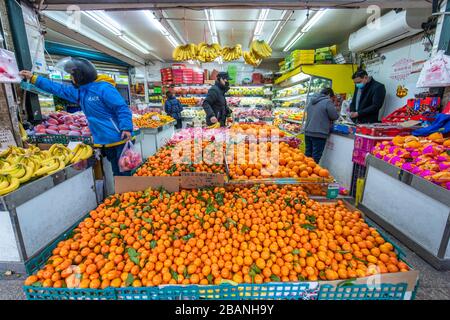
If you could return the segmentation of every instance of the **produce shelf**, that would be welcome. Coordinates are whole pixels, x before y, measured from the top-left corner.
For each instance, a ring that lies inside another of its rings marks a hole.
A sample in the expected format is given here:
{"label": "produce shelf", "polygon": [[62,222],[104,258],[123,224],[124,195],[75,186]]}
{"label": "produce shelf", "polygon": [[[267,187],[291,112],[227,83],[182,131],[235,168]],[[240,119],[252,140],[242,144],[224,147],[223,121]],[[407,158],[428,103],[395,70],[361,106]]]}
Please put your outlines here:
{"label": "produce shelf", "polygon": [[296,124],[300,124],[300,125],[304,123],[300,120],[296,120],[283,117],[282,116],[282,120],[283,120],[287,122],[295,123]]}
{"label": "produce shelf", "polygon": [[302,99],[307,97],[307,96],[306,92],[305,94],[296,95],[292,96],[288,96],[284,97],[275,98],[272,100],[283,101],[288,101],[298,99]]}

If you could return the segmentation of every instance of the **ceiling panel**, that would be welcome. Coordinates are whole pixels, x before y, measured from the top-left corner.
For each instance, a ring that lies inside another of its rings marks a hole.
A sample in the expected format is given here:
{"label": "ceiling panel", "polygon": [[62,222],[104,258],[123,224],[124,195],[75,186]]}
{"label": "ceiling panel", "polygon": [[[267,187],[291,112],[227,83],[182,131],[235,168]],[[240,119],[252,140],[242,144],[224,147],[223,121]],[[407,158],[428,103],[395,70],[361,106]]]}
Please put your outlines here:
{"label": "ceiling panel", "polygon": [[[322,46],[342,43],[346,40],[351,32],[355,31],[363,25],[368,17],[365,9],[330,9],[319,22],[315,24],[309,32],[294,45],[293,49],[300,48],[316,48]],[[142,11],[136,10],[134,11],[108,11],[107,13],[120,27],[129,36],[165,60],[170,61],[173,48],[168,41]],[[244,50],[248,50],[248,45],[253,37],[253,34],[261,9],[213,9],[215,20],[227,20],[215,22],[220,42],[222,46],[238,44],[242,44]],[[204,41],[206,36],[207,42],[211,42],[207,21],[189,21],[189,19],[198,20],[205,20],[206,16],[203,10],[177,9],[164,10],[164,15],[177,32],[179,36],[189,42],[198,43]],[[281,51],[306,21],[306,10],[296,10],[278,35],[273,43],[274,56],[278,59],[286,54]],[[131,51],[146,59],[153,59],[152,55],[145,55],[132,46],[84,15],[82,15],[81,22],[109,39],[114,43]],[[277,25],[277,21],[265,21],[260,39],[268,40]],[[50,32],[47,37],[50,40],[74,45],[69,39],[65,39]],[[269,20],[281,19],[283,10],[275,10],[271,9],[267,18]],[[187,21],[172,19],[181,19],[186,17]]]}

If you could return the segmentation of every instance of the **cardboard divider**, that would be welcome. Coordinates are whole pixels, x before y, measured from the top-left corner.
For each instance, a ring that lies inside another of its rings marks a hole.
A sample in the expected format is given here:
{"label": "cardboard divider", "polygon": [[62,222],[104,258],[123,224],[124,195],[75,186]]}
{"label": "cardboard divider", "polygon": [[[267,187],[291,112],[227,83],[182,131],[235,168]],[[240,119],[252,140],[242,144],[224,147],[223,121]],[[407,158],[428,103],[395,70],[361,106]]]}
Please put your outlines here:
{"label": "cardboard divider", "polygon": [[169,192],[178,192],[180,188],[180,177],[156,177],[124,176],[118,176],[114,178],[115,180],[115,193],[119,193],[117,194],[128,192],[143,191],[149,188],[156,188],[163,187]]}
{"label": "cardboard divider", "polygon": [[198,188],[209,187],[224,186],[225,182],[225,175],[223,174],[206,173],[200,172],[181,172],[180,183],[180,187],[186,189],[194,189]]}

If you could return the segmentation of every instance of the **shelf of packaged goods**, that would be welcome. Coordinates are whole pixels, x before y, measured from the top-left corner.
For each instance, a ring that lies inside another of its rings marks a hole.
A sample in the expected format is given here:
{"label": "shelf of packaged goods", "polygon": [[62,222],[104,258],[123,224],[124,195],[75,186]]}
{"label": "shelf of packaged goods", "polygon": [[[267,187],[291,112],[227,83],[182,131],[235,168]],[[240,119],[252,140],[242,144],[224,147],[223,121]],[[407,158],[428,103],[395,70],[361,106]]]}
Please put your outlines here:
{"label": "shelf of packaged goods", "polygon": [[298,99],[306,99],[307,95],[307,93],[303,94],[297,95],[282,97],[277,97],[273,98],[273,100],[282,101],[288,101]]}

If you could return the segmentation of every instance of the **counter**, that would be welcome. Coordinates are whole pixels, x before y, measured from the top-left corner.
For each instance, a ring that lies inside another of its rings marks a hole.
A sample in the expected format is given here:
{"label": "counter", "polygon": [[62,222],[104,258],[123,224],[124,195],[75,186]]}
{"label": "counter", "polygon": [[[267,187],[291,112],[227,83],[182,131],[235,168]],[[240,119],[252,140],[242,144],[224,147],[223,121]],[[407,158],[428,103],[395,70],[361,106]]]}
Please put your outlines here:
{"label": "counter", "polygon": [[362,200],[362,207],[370,218],[376,222],[438,270],[450,270],[450,249],[449,245],[450,231],[450,191],[419,177],[387,163],[369,154],[366,159],[367,169]]}
{"label": "counter", "polygon": [[331,133],[327,141],[320,163],[321,166],[328,169],[330,173],[340,185],[350,191],[353,169],[353,164],[352,159],[354,144],[354,135],[335,133]]}
{"label": "counter", "polygon": [[37,255],[59,236],[91,210],[95,209],[98,204],[97,200],[94,176],[92,168],[94,161],[89,160],[74,164],[56,173],[25,184],[15,191],[4,196],[0,197],[0,270],[12,270],[16,272],[23,272],[27,270],[27,262]]}

